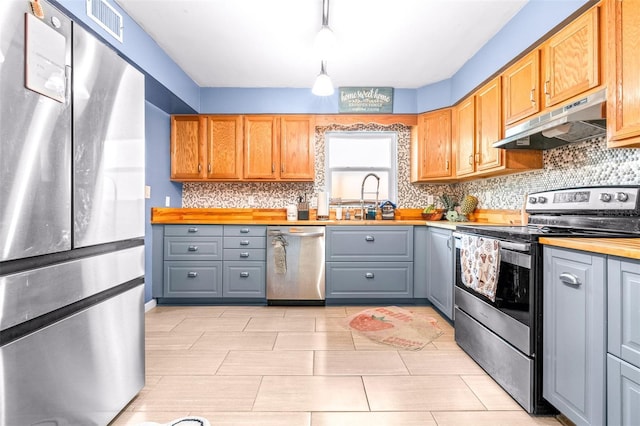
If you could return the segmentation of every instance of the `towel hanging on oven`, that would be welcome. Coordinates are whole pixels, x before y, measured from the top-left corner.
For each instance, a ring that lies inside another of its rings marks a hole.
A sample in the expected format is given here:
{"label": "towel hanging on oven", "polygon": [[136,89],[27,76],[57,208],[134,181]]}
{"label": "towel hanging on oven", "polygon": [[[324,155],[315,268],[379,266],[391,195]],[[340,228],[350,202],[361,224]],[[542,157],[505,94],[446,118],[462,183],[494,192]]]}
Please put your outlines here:
{"label": "towel hanging on oven", "polygon": [[500,265],[500,248],[498,240],[483,237],[468,235],[463,235],[461,241],[460,261],[461,263],[462,281],[464,285],[482,295],[495,302],[496,290]]}

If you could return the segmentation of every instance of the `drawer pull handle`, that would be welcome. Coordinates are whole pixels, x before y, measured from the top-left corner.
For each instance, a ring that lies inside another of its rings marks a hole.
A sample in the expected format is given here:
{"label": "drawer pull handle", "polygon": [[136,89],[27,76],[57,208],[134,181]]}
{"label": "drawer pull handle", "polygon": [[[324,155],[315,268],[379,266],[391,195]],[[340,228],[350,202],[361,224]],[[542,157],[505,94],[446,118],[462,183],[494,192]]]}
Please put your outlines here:
{"label": "drawer pull handle", "polygon": [[365,238],[366,241],[369,242],[373,242],[375,240],[374,236],[370,235],[367,235]]}
{"label": "drawer pull handle", "polygon": [[187,276],[190,278],[196,278],[198,276],[198,272],[195,272],[191,271],[193,272],[188,272]]}
{"label": "drawer pull handle", "polygon": [[188,247],[188,251],[193,252],[199,251],[198,250],[198,246],[197,246],[192,245]]}
{"label": "drawer pull handle", "polygon": [[374,273],[370,272],[366,272],[368,273],[365,273],[365,278],[369,279],[373,279],[374,277]]}
{"label": "drawer pull handle", "polygon": [[249,233],[250,231],[250,229],[248,228],[241,228],[240,231],[240,233]]}
{"label": "drawer pull handle", "polygon": [[247,258],[249,257],[249,253],[247,252],[241,252],[240,255],[241,258]]}
{"label": "drawer pull handle", "polygon": [[241,272],[240,275],[240,277],[245,278],[249,277],[250,273],[249,275],[249,272]]}
{"label": "drawer pull handle", "polygon": [[573,286],[579,286],[582,284],[577,276],[571,273],[565,272],[560,274],[559,278],[562,283]]}
{"label": "drawer pull handle", "polygon": [[242,240],[241,242],[240,240],[240,245],[243,246],[247,246],[251,243],[247,240]]}
{"label": "drawer pull handle", "polygon": [[189,227],[188,230],[189,233],[196,233],[198,232],[198,228],[196,227]]}

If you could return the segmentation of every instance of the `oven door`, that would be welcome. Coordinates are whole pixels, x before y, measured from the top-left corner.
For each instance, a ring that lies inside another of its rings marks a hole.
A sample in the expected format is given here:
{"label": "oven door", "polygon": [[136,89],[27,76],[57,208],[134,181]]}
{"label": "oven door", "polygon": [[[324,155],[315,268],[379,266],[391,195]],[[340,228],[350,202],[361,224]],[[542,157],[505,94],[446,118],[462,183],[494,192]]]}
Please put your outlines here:
{"label": "oven door", "polygon": [[496,292],[496,297],[494,302],[464,285],[462,279],[460,258],[461,242],[461,233],[454,233],[456,250],[455,305],[474,319],[527,355],[534,354],[532,338],[532,326],[535,316],[534,312],[535,300],[535,253],[537,249],[537,244],[500,241],[500,267]]}

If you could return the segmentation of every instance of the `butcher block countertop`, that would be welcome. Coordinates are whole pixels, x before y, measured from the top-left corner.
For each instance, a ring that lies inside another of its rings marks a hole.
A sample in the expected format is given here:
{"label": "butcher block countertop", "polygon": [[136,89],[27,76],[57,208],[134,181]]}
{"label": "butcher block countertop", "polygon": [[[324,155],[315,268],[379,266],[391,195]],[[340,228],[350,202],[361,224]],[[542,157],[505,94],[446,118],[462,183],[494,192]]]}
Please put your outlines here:
{"label": "butcher block countertop", "polygon": [[568,238],[542,237],[538,240],[541,244],[596,253],[616,256],[635,259],[640,259],[640,238]]}
{"label": "butcher block countertop", "polygon": [[153,207],[151,211],[151,224],[247,224],[264,225],[286,225],[301,226],[305,225],[358,226],[385,225],[389,226],[414,225],[425,225],[447,229],[456,230],[456,225],[469,224],[495,225],[520,224],[520,212],[508,210],[480,210],[474,213],[470,218],[473,222],[427,221],[421,218],[421,209],[396,209],[395,220],[336,220],[332,209],[329,220],[317,220],[315,208],[310,210],[310,220],[286,221],[286,209],[230,208],[167,208]]}

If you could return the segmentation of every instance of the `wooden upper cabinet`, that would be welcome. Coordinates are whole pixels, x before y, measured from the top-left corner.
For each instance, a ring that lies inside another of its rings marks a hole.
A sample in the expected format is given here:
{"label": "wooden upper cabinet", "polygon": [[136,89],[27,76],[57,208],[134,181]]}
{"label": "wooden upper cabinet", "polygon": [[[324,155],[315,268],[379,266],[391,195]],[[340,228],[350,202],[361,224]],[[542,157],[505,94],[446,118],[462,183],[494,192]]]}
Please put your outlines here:
{"label": "wooden upper cabinet", "polygon": [[313,116],[295,115],[283,116],[280,119],[280,178],[284,180],[306,180],[313,181],[315,176],[315,151],[315,121]]}
{"label": "wooden upper cabinet", "polygon": [[495,148],[492,145],[503,138],[503,134],[501,77],[496,77],[476,93],[475,98],[476,119],[475,158],[475,171],[480,171],[493,169],[502,165],[504,150]]}
{"label": "wooden upper cabinet", "polygon": [[451,108],[441,110],[425,113],[418,116],[417,142],[415,147],[412,147],[412,165],[415,169],[412,173],[412,181],[416,182],[433,180],[434,181],[440,180],[440,178],[453,178],[451,127]]}
{"label": "wooden upper cabinet", "polygon": [[279,164],[276,164],[278,157],[278,146],[277,142],[279,129],[278,127],[279,121],[278,117],[265,115],[266,116],[244,116],[244,179],[275,179],[277,176],[276,172]]}
{"label": "wooden upper cabinet", "polygon": [[544,99],[544,106],[549,107],[562,102],[600,85],[600,48],[599,25],[600,7],[594,7],[570,23],[543,44],[544,81],[543,85]]}
{"label": "wooden upper cabinet", "polygon": [[502,74],[503,84],[503,89],[504,123],[508,125],[535,114],[540,111],[540,51],[535,49],[511,66]]}
{"label": "wooden upper cabinet", "polygon": [[298,115],[276,116],[244,116],[244,180],[271,180],[314,181],[314,162],[315,157],[314,148],[315,122],[312,116]]}
{"label": "wooden upper cabinet", "polygon": [[171,139],[170,144],[171,166],[170,178],[173,180],[199,180],[205,178],[205,170],[204,165],[205,159],[206,121],[203,116],[195,115],[175,115],[171,117]]}
{"label": "wooden upper cabinet", "polygon": [[242,116],[206,116],[207,140],[207,166],[206,179],[219,180],[237,180],[242,178],[243,162],[242,152],[243,146]]}
{"label": "wooden upper cabinet", "polygon": [[609,55],[607,65],[608,88],[607,93],[607,133],[609,147],[640,147],[640,1],[608,0],[607,30],[607,51]]}
{"label": "wooden upper cabinet", "polygon": [[456,177],[462,177],[468,175],[473,174],[475,170],[474,164],[475,150],[475,105],[474,96],[471,96],[464,100],[454,109],[453,118],[453,131],[456,156]]}

